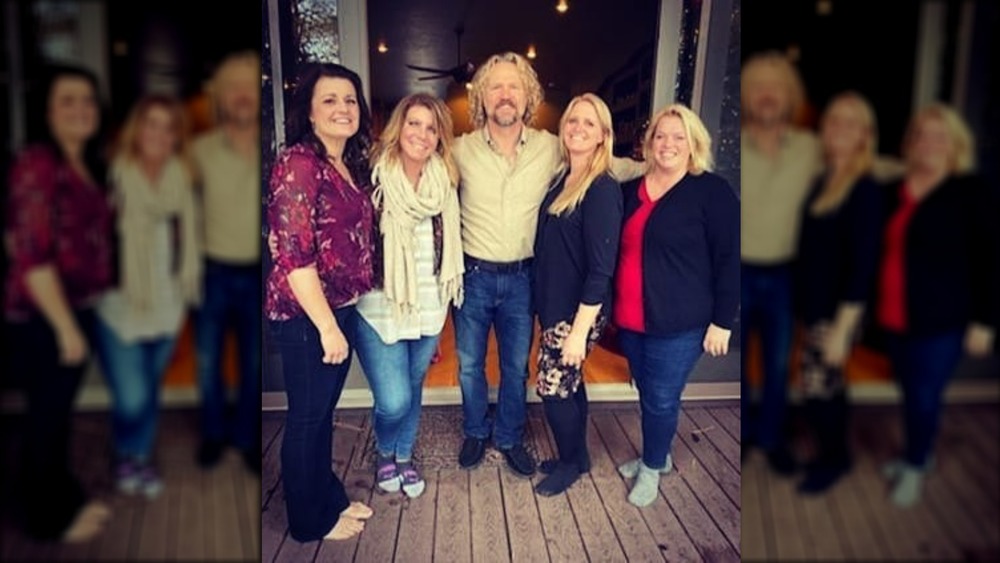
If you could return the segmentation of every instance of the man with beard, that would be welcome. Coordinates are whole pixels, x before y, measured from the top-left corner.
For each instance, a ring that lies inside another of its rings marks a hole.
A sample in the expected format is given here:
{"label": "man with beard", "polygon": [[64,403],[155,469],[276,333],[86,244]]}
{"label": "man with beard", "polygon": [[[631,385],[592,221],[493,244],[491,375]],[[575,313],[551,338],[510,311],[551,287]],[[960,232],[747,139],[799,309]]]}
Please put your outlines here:
{"label": "man with beard", "polygon": [[[260,232],[261,192],[260,169],[260,56],[252,51],[232,54],[222,61],[211,80],[210,91],[217,127],[196,140],[192,151],[200,177],[200,201],[203,224],[204,272],[203,303],[195,318],[198,377],[202,404],[201,439],[197,460],[203,468],[217,465],[227,441],[240,450],[248,467],[259,473],[261,463],[259,433],[259,384],[261,307]],[[224,336],[230,326],[236,330],[240,379],[235,421],[228,429],[225,414],[226,388],[221,374]]]}
{"label": "man with beard", "polygon": [[757,329],[760,337],[763,381],[759,413],[756,419],[750,416],[750,387],[747,380],[746,352],[742,372],[742,443],[747,446],[753,443],[764,451],[773,470],[786,476],[796,470],[782,434],[786,408],[789,357],[793,331],[791,268],[798,238],[800,210],[812,181],[822,168],[818,141],[812,133],[795,127],[792,121],[804,103],[804,89],[796,69],[782,54],[770,52],[753,56],[743,64],[741,80],[742,119],[741,144],[741,233],[741,293],[743,350],[750,330]]}
{"label": "man with beard", "polygon": [[[456,139],[454,153],[461,175],[460,194],[463,244],[465,255],[464,304],[454,312],[463,406],[465,440],[459,455],[460,466],[469,470],[480,464],[492,429],[487,419],[488,393],[485,366],[488,337],[492,326],[496,332],[500,369],[500,384],[492,440],[514,474],[529,477],[535,473],[535,462],[523,447],[522,438],[526,412],[526,382],[534,322],[531,295],[533,247],[539,208],[552,179],[561,167],[560,142],[554,134],[529,127],[542,102],[543,92],[533,69],[524,57],[511,52],[491,56],[476,72],[469,96],[470,114],[476,130]],[[642,175],[643,164],[627,159],[614,159],[612,169],[620,182]]]}

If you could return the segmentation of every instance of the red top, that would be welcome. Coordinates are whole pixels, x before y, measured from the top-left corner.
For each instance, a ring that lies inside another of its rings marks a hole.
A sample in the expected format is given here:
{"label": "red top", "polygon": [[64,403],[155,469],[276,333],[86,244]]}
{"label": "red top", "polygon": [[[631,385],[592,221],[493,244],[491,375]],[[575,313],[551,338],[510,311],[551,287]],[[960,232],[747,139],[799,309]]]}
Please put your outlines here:
{"label": "red top", "polygon": [[30,270],[49,264],[55,267],[66,299],[71,307],[79,309],[90,305],[112,284],[111,213],[106,194],[100,187],[88,183],[67,164],[46,147],[34,146],[25,149],[14,164],[10,176],[5,241],[9,254],[9,267],[6,278],[5,299],[5,315],[11,321],[25,321],[41,313],[26,288],[25,277]]}
{"label": "red top", "polygon": [[878,308],[877,314],[879,323],[887,329],[898,332],[906,331],[907,323],[906,304],[905,255],[906,235],[909,223],[917,207],[917,201],[911,197],[904,183],[900,189],[900,205],[893,214],[887,226],[884,239],[885,251],[880,274]]}
{"label": "red top", "polygon": [[373,288],[372,247],[373,205],[362,184],[356,187],[348,183],[331,164],[322,160],[302,144],[291,146],[279,156],[272,170],[267,216],[270,231],[277,236],[277,249],[273,268],[267,279],[265,309],[268,318],[272,320],[287,320],[306,315],[293,293],[287,279],[292,270],[311,266],[316,268],[324,294],[330,306],[335,308],[347,303]]}
{"label": "red top", "polygon": [[645,328],[643,302],[643,274],[642,270],[643,238],[646,224],[656,204],[648,195],[644,179],[637,190],[641,205],[624,224],[621,237],[618,272],[615,282],[614,322],[618,327],[638,332],[644,332]]}

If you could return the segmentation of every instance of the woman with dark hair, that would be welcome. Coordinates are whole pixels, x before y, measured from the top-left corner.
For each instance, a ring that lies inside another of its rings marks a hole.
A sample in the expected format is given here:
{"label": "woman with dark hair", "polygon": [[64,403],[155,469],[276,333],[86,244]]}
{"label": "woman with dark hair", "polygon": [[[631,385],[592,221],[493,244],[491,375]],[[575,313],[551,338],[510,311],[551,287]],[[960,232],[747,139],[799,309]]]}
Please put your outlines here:
{"label": "woman with dark hair", "polygon": [[40,539],[74,542],[86,541],[98,534],[111,514],[106,504],[89,500],[69,468],[70,422],[74,400],[86,367],[93,341],[94,319],[93,306],[110,284],[112,275],[110,236],[111,214],[103,185],[104,169],[99,157],[100,110],[96,77],[85,69],[59,66],[49,71],[41,99],[46,104],[44,126],[37,128],[37,139],[19,154],[10,172],[5,244],[10,260],[6,278],[4,312],[10,331],[9,339],[18,371],[24,374],[28,407],[25,419],[23,492],[25,527],[29,534]]}
{"label": "woman with dark hair", "polygon": [[357,323],[356,302],[373,287],[372,246],[373,207],[370,197],[368,152],[371,142],[371,118],[358,75],[341,65],[314,63],[304,66],[290,104],[287,147],[278,156],[271,175],[266,219],[275,241],[274,266],[267,279],[265,308],[273,340],[280,354],[288,401],[288,412],[281,454],[283,482],[291,537],[302,543],[322,539],[344,540],[360,533],[373,510],[360,502],[350,502],[343,485],[331,468],[332,417],[350,367]]}

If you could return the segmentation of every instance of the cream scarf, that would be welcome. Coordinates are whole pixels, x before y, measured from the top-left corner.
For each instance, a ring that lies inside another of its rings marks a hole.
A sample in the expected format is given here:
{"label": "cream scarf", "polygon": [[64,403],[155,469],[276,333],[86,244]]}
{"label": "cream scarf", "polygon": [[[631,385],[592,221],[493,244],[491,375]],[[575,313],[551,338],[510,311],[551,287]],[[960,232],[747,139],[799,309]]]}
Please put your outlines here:
{"label": "cream scarf", "polygon": [[384,281],[383,288],[386,298],[392,305],[394,318],[398,319],[417,312],[418,299],[417,294],[418,285],[414,244],[416,227],[422,220],[441,214],[443,222],[443,245],[438,282],[442,304],[446,306],[450,301],[460,307],[463,300],[462,278],[464,271],[464,260],[461,240],[459,203],[456,188],[452,186],[443,159],[435,152],[425,165],[416,191],[407,178],[399,161],[388,162],[382,157],[373,167],[372,182],[376,187],[372,196],[375,207],[383,206],[379,228],[383,238]]}
{"label": "cream scarf", "polygon": [[111,170],[114,202],[118,212],[117,226],[120,236],[120,286],[128,304],[141,312],[148,310],[156,297],[153,292],[153,259],[169,259],[173,256],[153,256],[150,226],[176,216],[179,220],[180,247],[173,250],[180,253],[178,279],[183,298],[188,304],[197,305],[200,301],[201,264],[197,238],[195,208],[191,181],[178,159],[172,158],[164,166],[157,184],[153,185],[136,163],[122,160],[116,161]]}

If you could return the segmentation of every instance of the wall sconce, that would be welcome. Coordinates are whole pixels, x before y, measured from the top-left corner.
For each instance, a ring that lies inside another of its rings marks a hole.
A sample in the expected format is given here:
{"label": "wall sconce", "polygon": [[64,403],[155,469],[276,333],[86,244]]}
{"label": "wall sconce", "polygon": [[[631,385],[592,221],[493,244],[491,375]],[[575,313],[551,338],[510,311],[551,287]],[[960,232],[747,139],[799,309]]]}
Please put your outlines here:
{"label": "wall sconce", "polygon": [[383,54],[389,51],[387,44],[384,40],[380,40],[377,45],[377,50],[378,52]]}
{"label": "wall sconce", "polygon": [[569,7],[567,0],[559,0],[556,6],[556,11],[562,14],[567,12]]}
{"label": "wall sconce", "polygon": [[534,60],[537,56],[537,53],[534,45],[529,45],[526,55],[528,59]]}

